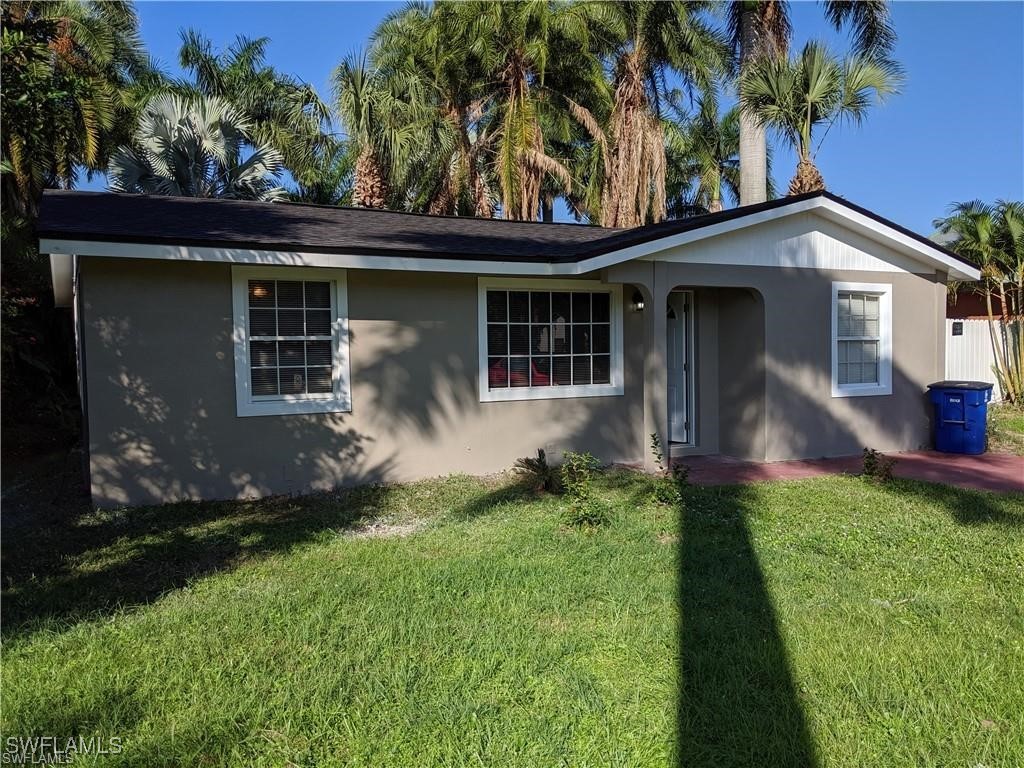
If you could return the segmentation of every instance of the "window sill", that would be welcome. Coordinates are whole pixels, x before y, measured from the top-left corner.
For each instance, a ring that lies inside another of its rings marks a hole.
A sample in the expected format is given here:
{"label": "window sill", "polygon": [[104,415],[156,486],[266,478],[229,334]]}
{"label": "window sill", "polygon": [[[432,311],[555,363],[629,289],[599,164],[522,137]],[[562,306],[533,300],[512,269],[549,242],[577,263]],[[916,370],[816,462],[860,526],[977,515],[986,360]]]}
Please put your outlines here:
{"label": "window sill", "polygon": [[615,385],[578,385],[572,386],[533,388],[522,387],[487,390],[481,391],[480,402],[500,402],[555,399],[570,399],[596,397],[619,396],[624,395],[624,387]]}
{"label": "window sill", "polygon": [[848,386],[840,387],[833,384],[832,391],[832,397],[837,398],[871,396],[884,396],[892,394],[892,387],[888,385]]}
{"label": "window sill", "polygon": [[237,405],[236,414],[239,417],[310,414],[331,413],[350,413],[352,409],[349,400],[331,399],[270,400],[251,402],[241,402]]}

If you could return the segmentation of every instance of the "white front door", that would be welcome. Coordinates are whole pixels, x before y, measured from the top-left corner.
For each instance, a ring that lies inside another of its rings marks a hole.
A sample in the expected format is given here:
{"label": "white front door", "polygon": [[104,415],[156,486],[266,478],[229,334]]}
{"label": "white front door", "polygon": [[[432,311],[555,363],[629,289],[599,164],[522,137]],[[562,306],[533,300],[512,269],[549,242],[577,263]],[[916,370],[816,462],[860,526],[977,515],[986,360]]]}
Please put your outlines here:
{"label": "white front door", "polygon": [[691,406],[690,381],[690,335],[693,295],[691,291],[675,291],[669,294],[667,310],[667,365],[668,387],[669,439],[672,443],[692,444],[692,427],[689,415]]}

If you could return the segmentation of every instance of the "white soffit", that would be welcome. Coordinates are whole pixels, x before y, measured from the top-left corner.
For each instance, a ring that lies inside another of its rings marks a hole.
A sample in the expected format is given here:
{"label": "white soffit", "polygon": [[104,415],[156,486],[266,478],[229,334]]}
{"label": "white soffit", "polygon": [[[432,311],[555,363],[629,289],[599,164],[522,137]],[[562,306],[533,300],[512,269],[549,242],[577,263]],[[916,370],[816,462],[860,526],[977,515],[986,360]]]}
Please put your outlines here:
{"label": "white soffit", "polygon": [[51,279],[55,306],[61,308],[71,307],[73,303],[73,256],[65,254],[51,253],[49,257],[50,261]]}

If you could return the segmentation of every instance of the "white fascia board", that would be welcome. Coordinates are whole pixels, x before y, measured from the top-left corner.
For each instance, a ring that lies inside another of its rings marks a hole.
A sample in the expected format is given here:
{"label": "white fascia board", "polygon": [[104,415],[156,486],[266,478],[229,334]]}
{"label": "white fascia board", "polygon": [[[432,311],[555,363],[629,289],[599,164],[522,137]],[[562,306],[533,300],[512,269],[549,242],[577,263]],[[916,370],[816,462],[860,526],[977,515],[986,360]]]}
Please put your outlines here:
{"label": "white fascia board", "polygon": [[947,272],[950,279],[963,280],[979,280],[981,275],[978,270],[886,225],[827,198],[818,197],[767,210],[618,250],[580,262],[581,272],[588,272],[626,261],[653,256],[666,250],[803,212],[813,211],[826,218],[872,239],[886,243],[899,252],[931,267]]}
{"label": "white fascia board", "polygon": [[554,264],[539,262],[500,262],[436,258],[286,251],[169,245],[54,239],[40,239],[40,251],[44,253],[146,259],[214,262],[246,265],[315,267],[322,268],[345,268],[535,276],[568,275],[580,274],[579,264]]}
{"label": "white fascia board", "polygon": [[947,255],[936,248],[929,247],[919,241],[873,219],[826,198],[817,198],[822,215],[829,219],[875,239],[882,239],[897,246],[899,250],[912,257],[937,267],[948,273],[950,279],[978,281],[981,275],[979,270]]}
{"label": "white fascia board", "polygon": [[946,271],[951,280],[980,280],[979,271],[884,224],[826,198],[815,197],[620,249],[573,263],[562,263],[466,260],[407,256],[388,256],[165,245],[55,239],[41,239],[40,252],[52,254],[221,262],[243,264],[395,270],[526,276],[575,276],[589,273],[630,260],[652,256],[669,249],[807,211],[815,211],[835,222],[890,245],[905,254],[934,268]]}

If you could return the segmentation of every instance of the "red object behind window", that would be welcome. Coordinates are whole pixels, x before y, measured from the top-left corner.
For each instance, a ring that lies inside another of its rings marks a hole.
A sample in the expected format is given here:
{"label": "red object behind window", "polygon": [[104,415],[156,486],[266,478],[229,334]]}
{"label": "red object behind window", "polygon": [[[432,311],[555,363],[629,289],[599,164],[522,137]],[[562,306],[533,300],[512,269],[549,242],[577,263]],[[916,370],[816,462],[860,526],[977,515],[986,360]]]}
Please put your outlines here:
{"label": "red object behind window", "polygon": [[491,365],[488,370],[488,382],[490,388],[525,387],[531,385],[530,376],[532,378],[532,386],[548,386],[551,382],[550,376],[539,371],[531,359],[531,376],[521,371],[514,371],[509,374],[506,360],[502,359]]}
{"label": "red object behind window", "polygon": [[490,366],[488,374],[489,378],[489,388],[506,388],[508,385],[508,380],[507,369],[505,361],[501,360],[496,362]]}

